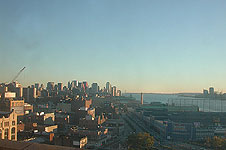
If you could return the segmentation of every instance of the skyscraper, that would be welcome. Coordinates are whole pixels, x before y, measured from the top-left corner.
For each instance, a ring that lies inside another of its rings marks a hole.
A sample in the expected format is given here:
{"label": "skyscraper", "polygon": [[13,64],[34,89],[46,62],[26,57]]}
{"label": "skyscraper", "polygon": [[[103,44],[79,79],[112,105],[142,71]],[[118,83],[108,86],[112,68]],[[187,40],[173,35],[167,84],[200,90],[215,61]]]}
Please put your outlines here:
{"label": "skyscraper", "polygon": [[98,84],[97,83],[93,83],[92,86],[92,93],[98,93]]}
{"label": "skyscraper", "polygon": [[71,83],[72,82],[68,81],[68,89],[71,89]]}
{"label": "skyscraper", "polygon": [[47,85],[47,90],[49,91],[53,91],[54,89],[54,82],[48,82]]}
{"label": "skyscraper", "polygon": [[111,86],[110,82],[107,82],[106,85],[106,91],[109,95],[111,92]]}
{"label": "skyscraper", "polygon": [[58,91],[63,91],[63,83],[58,83]]}
{"label": "skyscraper", "polygon": [[78,86],[78,81],[77,80],[73,80],[71,86],[73,88],[79,87]]}
{"label": "skyscraper", "polygon": [[78,87],[80,90],[84,89],[84,86],[82,82],[78,82]]}
{"label": "skyscraper", "polygon": [[23,97],[23,88],[21,87],[16,87],[18,88],[14,88],[16,89],[14,90],[16,94],[16,97],[19,98]]}
{"label": "skyscraper", "polygon": [[40,91],[41,91],[45,88],[43,83],[42,85],[41,83],[40,87]]}
{"label": "skyscraper", "polygon": [[117,90],[117,96],[121,96],[121,90]]}
{"label": "skyscraper", "polygon": [[113,86],[111,90],[111,96],[117,96],[116,93],[117,95],[117,90],[116,86]]}
{"label": "skyscraper", "polygon": [[39,83],[35,83],[35,86],[36,90],[39,90]]}
{"label": "skyscraper", "polygon": [[212,87],[209,88],[209,93],[210,95],[214,95],[214,88]]}
{"label": "skyscraper", "polygon": [[86,90],[88,87],[88,82],[87,81],[83,81],[83,84]]}
{"label": "skyscraper", "polygon": [[29,101],[34,99],[35,97],[36,99],[36,88],[26,87],[28,88],[23,88],[23,96],[28,103]]}
{"label": "skyscraper", "polygon": [[208,90],[204,89],[203,90],[203,95],[208,95]]}

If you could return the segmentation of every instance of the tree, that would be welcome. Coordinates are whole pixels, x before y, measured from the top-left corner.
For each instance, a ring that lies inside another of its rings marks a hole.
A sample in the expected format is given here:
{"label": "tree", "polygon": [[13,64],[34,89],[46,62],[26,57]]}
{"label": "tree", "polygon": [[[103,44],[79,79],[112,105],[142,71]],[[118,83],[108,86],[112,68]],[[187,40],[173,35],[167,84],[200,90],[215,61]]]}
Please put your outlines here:
{"label": "tree", "polygon": [[213,149],[220,150],[218,149],[225,150],[226,150],[226,139],[224,138],[219,137],[215,136],[211,139],[212,138],[208,138],[206,141],[206,146],[211,148]]}
{"label": "tree", "polygon": [[154,143],[154,138],[152,136],[151,137],[149,133],[140,133],[136,134],[133,134],[128,137],[128,146],[129,150],[151,150],[152,147]]}

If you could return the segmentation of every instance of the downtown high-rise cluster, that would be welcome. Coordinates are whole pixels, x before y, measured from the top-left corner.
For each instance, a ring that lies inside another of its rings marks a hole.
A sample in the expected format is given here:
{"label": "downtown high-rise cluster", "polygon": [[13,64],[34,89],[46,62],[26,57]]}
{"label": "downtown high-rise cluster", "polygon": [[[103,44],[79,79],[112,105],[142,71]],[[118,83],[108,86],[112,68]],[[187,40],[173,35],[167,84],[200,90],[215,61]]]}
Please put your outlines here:
{"label": "downtown high-rise cluster", "polygon": [[[10,83],[0,83],[0,123],[2,124],[0,127],[0,139],[6,139],[12,141],[34,141],[38,140],[48,144],[66,146],[82,148],[86,147],[100,147],[110,141],[112,137],[119,134],[119,128],[123,128],[123,123],[119,120],[119,112],[124,111],[125,107],[117,102],[121,97],[121,91],[107,82],[105,87],[101,88],[97,83],[92,83],[90,86],[87,81],[80,82],[76,80],[67,82],[69,83],[65,86],[61,83],[48,82],[45,87],[44,84],[36,83],[27,87],[24,87],[19,83],[15,81]],[[109,129],[114,129],[114,131],[109,131]],[[116,102],[114,105],[113,101]]]}

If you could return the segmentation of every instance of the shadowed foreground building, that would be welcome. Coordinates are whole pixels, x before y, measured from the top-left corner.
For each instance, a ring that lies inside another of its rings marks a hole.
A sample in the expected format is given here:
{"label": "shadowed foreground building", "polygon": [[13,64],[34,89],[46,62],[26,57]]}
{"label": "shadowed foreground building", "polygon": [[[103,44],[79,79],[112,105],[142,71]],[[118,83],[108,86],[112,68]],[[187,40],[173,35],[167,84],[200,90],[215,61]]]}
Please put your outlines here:
{"label": "shadowed foreground building", "polygon": [[59,146],[43,144],[34,143],[26,142],[11,141],[5,140],[0,140],[0,149],[3,150],[83,150],[79,148],[75,148]]}

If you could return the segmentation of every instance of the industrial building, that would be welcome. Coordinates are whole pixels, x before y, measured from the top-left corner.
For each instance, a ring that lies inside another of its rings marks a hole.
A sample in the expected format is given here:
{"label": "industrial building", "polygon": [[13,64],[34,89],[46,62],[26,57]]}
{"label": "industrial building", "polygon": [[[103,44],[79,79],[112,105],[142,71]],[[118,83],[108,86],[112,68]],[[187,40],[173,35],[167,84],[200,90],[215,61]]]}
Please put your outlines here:
{"label": "industrial building", "polygon": [[145,123],[151,128],[155,130],[163,139],[181,141],[195,140],[204,139],[208,137],[212,137],[217,135],[224,136],[226,135],[226,113],[218,112],[204,112],[196,111],[199,109],[194,106],[182,106],[184,107],[177,106],[157,105],[153,106],[142,106],[136,110],[135,114],[142,118]]}

